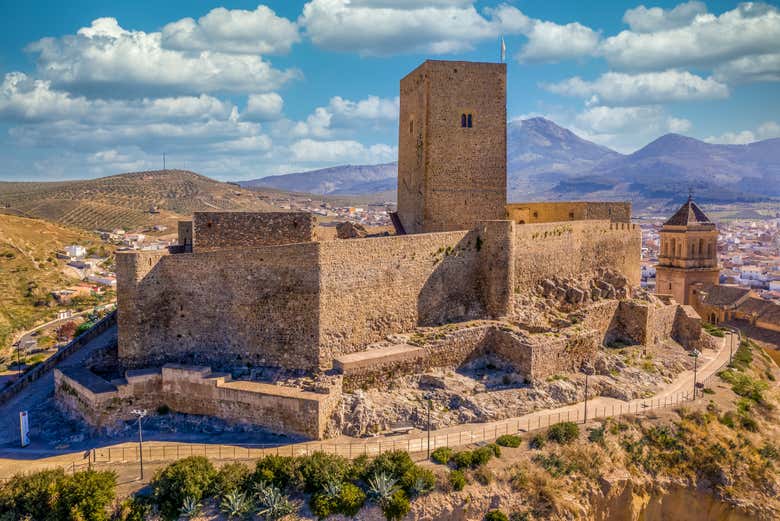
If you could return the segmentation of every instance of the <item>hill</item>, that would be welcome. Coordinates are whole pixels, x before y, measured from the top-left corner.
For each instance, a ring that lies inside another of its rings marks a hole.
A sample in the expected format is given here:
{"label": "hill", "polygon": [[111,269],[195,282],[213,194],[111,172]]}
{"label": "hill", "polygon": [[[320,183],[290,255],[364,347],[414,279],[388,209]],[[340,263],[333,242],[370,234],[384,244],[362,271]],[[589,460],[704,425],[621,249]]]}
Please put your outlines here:
{"label": "hill", "polygon": [[89,248],[102,248],[102,243],[97,235],[73,228],[65,227],[42,220],[0,214],[0,354],[7,347],[13,332],[29,328],[38,322],[53,318],[55,311],[50,294],[52,290],[79,281],[66,275],[63,261],[56,258],[55,252],[70,244],[79,244]]}
{"label": "hill", "polygon": [[[234,184],[219,182],[193,172],[182,170],[162,170],[121,174],[90,180],[54,182],[0,182],[0,207],[4,212],[32,218],[41,218],[51,221],[88,230],[118,228],[129,229],[163,223],[173,225],[175,220],[193,212],[218,209],[229,210],[268,210],[272,208],[263,195],[246,190]],[[160,213],[150,213],[152,206]]]}
{"label": "hill", "polygon": [[[675,134],[666,134],[632,154],[624,155],[586,140],[544,118],[511,121],[508,126],[508,196],[510,201],[572,199],[630,199],[638,206],[666,201],[694,187],[698,200],[723,203],[765,201],[769,197],[780,197],[780,138],[743,145],[718,145]],[[248,188],[266,187],[323,194],[352,194],[367,195],[382,192],[382,197],[391,200],[396,181],[397,169],[395,162],[381,165],[343,166],[258,179],[240,183]]]}

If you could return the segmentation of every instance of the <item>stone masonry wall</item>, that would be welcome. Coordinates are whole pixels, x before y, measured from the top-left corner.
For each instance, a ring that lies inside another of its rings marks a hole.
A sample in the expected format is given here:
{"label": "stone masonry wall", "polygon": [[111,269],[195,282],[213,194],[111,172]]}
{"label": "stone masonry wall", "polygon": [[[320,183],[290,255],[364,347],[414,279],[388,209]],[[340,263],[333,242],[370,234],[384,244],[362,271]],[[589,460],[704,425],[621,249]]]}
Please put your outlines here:
{"label": "stone masonry wall", "polygon": [[228,249],[236,249],[316,241],[317,218],[313,214],[306,212],[195,212],[193,216],[193,251],[197,253]]}
{"label": "stone masonry wall", "polygon": [[641,230],[633,225],[599,220],[555,223],[517,225],[515,229],[515,278],[517,291],[523,291],[536,285],[540,280],[554,276],[565,277],[575,277],[592,272],[599,268],[611,268],[626,276],[632,286],[638,286],[640,282],[640,270]]}
{"label": "stone masonry wall", "polygon": [[326,394],[303,391],[292,388],[246,381],[231,381],[229,376],[211,373],[209,367],[167,365],[158,370],[128,371],[126,378],[110,382],[103,381],[94,386],[96,375],[79,372],[71,374],[55,371],[55,394],[59,405],[69,413],[83,419],[94,428],[111,430],[119,422],[132,419],[131,409],[140,407],[152,410],[165,404],[174,412],[217,417],[232,422],[257,425],[273,432],[299,435],[315,439],[323,439],[327,421],[339,401],[340,392],[332,391]]}
{"label": "stone masonry wall", "polygon": [[121,253],[117,255],[119,348],[118,355],[123,367],[132,368],[175,362],[225,367],[231,365],[268,365],[312,370],[318,366],[319,306],[318,242],[291,245],[207,253],[167,255],[156,252]]}
{"label": "stone masonry wall", "polygon": [[592,202],[570,201],[568,202],[519,202],[507,204],[506,208],[507,218],[519,224],[545,223],[587,220],[606,220],[614,222],[630,223],[631,215],[631,202]]}

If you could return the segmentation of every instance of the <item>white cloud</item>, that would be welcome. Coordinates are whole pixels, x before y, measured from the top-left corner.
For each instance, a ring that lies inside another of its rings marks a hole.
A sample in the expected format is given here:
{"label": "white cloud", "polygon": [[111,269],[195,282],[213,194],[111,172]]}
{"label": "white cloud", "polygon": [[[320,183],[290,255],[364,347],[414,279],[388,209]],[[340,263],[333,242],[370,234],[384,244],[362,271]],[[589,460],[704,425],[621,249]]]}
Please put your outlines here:
{"label": "white cloud", "polygon": [[297,25],[288,19],[277,16],[273,10],[263,5],[259,5],[254,11],[242,10],[229,10],[222,7],[216,8],[197,20],[186,18],[165,25],[162,30],[162,48],[186,51],[203,51],[248,54],[281,54],[289,52],[292,45],[300,41]]}
{"label": "white cloud", "polygon": [[308,139],[303,139],[291,144],[290,149],[295,160],[314,163],[342,162],[351,163],[376,163],[385,162],[395,159],[397,152],[397,148],[382,144],[367,146],[352,140],[339,140],[323,141]]}
{"label": "white cloud", "polygon": [[83,124],[92,123],[98,124],[120,122],[126,124],[137,122],[166,122],[187,120],[228,119],[235,108],[230,104],[208,95],[132,100],[112,100],[90,99],[54,89],[49,81],[33,79],[22,73],[14,72],[6,75],[0,87],[0,119],[17,122],[30,122],[72,120]]}
{"label": "white cloud", "polygon": [[543,85],[548,90],[558,94],[589,99],[589,104],[620,105],[643,105],[673,102],[726,98],[730,94],[727,85],[720,83],[712,78],[702,78],[686,71],[668,70],[667,71],[636,74],[609,72],[602,75],[594,81],[585,81],[578,77],[574,77],[555,84]]}
{"label": "white cloud", "polygon": [[599,33],[578,23],[572,23],[561,25],[546,21],[535,21],[527,35],[529,39],[527,44],[523,48],[518,56],[520,62],[549,61],[556,61],[586,56],[594,53],[599,43],[600,37]]}
{"label": "white cloud", "polygon": [[530,18],[515,7],[504,4],[478,12],[473,1],[439,0],[394,2],[390,0],[311,0],[304,7],[299,23],[313,43],[325,49],[371,55],[385,55],[418,52],[433,54],[446,54],[472,49],[476,43],[490,39],[497,40],[500,35],[526,35],[528,40],[518,56],[524,61],[556,61],[590,54],[595,50],[600,38],[598,33],[576,22],[564,25]]}
{"label": "white cloud", "polygon": [[315,108],[313,112],[303,121],[294,122],[289,120],[280,120],[272,126],[274,135],[282,136],[289,135],[300,138],[307,137],[315,137],[319,138],[332,137],[336,134],[352,133],[359,128],[379,128],[397,125],[399,98],[383,98],[369,94],[367,98],[356,101],[347,99],[337,96],[331,98],[327,106]]}
{"label": "white cloud", "polygon": [[754,130],[746,130],[734,132],[728,132],[718,136],[712,136],[705,138],[705,141],[712,143],[725,144],[746,144],[762,140],[780,137],[780,124],[773,121],[767,121]]}
{"label": "white cloud", "polygon": [[612,66],[630,69],[662,69],[689,66],[713,66],[749,55],[773,53],[777,51],[780,40],[780,13],[776,7],[758,3],[744,3],[718,16],[711,14],[701,14],[692,19],[688,25],[648,32],[624,31],[605,40],[600,47],[600,51]]}
{"label": "white cloud", "polygon": [[747,56],[730,61],[715,68],[715,77],[722,81],[726,81],[730,83],[745,83],[771,81],[780,81],[780,53],[774,54],[766,54]]}
{"label": "white cloud", "polygon": [[77,34],[58,38],[44,38],[28,46],[27,50],[37,55],[38,72],[45,79],[72,92],[81,92],[104,97],[136,97],[145,93],[154,94],[201,93],[219,91],[242,92],[261,92],[273,90],[293,79],[301,76],[296,69],[277,70],[259,56],[205,51],[192,53],[166,49],[161,46],[161,34],[123,29],[114,18],[101,18],[93,21],[90,27],[80,29]]}
{"label": "white cloud", "polygon": [[283,100],[281,96],[274,92],[271,93],[251,94],[248,97],[246,109],[242,116],[246,119],[261,121],[269,121],[278,119],[282,116]]}
{"label": "white cloud", "polygon": [[399,96],[391,99],[370,95],[365,99],[357,101],[353,101],[336,96],[330,99],[329,106],[329,110],[334,114],[347,120],[355,119],[364,120],[383,120],[395,122],[398,118],[399,108]]}
{"label": "white cloud", "polygon": [[697,1],[691,1],[677,5],[672,9],[664,9],[657,7],[648,8],[643,5],[627,10],[624,15],[623,21],[630,26],[631,30],[640,33],[648,33],[671,29],[688,25],[699,15],[707,13],[707,7],[703,2]]}

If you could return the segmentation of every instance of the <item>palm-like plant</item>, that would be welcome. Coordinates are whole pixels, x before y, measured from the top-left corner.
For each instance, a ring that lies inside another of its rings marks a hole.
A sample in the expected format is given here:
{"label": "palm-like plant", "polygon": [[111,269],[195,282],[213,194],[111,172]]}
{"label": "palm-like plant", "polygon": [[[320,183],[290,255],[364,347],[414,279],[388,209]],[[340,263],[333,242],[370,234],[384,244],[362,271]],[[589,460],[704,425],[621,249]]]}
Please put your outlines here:
{"label": "palm-like plant", "polygon": [[422,478],[418,477],[415,481],[411,488],[411,492],[413,496],[418,496],[426,494],[432,491],[433,489],[429,482],[428,482]]}
{"label": "palm-like plant", "polygon": [[220,506],[223,513],[230,519],[240,518],[244,516],[249,509],[249,503],[244,493],[240,493],[236,489],[226,494],[223,498]]}
{"label": "palm-like plant", "polygon": [[397,481],[385,473],[381,472],[368,479],[369,493],[373,500],[377,502],[381,502],[389,499],[395,490]]}
{"label": "palm-like plant", "polygon": [[342,484],[338,482],[334,481],[330,481],[325,484],[323,492],[327,497],[336,499],[340,496],[342,488]]}
{"label": "palm-like plant", "polygon": [[255,494],[257,501],[259,515],[270,521],[274,521],[292,513],[295,509],[293,504],[289,500],[281,491],[272,485],[260,481],[255,487]]}
{"label": "palm-like plant", "polygon": [[195,497],[189,496],[184,499],[182,507],[180,513],[180,517],[184,519],[190,520],[196,517],[199,513],[201,509],[201,505]]}

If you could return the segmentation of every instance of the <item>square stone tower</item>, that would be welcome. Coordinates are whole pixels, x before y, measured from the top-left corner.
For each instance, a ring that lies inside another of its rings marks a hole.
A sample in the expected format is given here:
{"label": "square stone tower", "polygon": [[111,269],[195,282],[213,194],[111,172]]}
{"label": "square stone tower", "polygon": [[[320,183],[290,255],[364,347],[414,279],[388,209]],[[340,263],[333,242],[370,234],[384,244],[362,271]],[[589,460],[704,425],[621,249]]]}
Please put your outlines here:
{"label": "square stone tower", "polygon": [[470,229],[480,220],[506,219],[506,64],[427,60],[400,81],[399,157],[398,164],[398,216],[406,233],[416,233]]}

